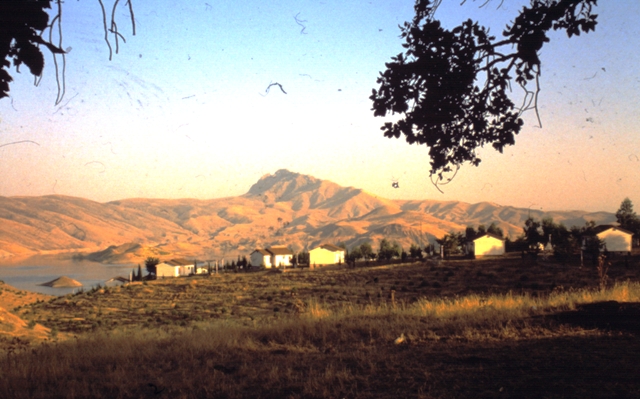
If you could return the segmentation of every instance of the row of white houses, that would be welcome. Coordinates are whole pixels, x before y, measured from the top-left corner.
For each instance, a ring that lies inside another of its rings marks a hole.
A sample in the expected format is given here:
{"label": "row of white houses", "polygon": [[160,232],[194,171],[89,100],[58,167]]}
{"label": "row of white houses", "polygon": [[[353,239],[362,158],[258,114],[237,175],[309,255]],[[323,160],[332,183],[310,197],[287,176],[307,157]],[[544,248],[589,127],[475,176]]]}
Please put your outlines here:
{"label": "row of white houses", "polygon": [[[600,225],[595,228],[595,236],[605,244],[603,250],[610,252],[615,252],[626,253],[631,252],[633,233],[613,225]],[[466,242],[463,249],[466,254],[475,256],[475,257],[504,255],[505,251],[505,240],[492,234],[486,233],[470,241]],[[583,247],[587,242],[583,241]]]}
{"label": "row of white houses", "polygon": [[[295,253],[285,246],[281,245],[254,250],[250,255],[250,262],[252,266],[268,268],[279,267],[290,267]],[[613,225],[602,225],[596,227],[595,232],[597,237],[604,242],[604,249],[609,252],[630,252],[632,247],[632,233]],[[493,234],[486,233],[464,244],[463,249],[466,254],[476,257],[493,256],[500,256],[505,254],[505,240]],[[184,259],[175,259],[161,263],[156,266],[156,276],[161,277],[171,277],[186,276],[206,272],[203,262],[200,268],[191,261]],[[310,265],[322,266],[345,263],[345,249],[331,244],[324,244],[309,250]]]}
{"label": "row of white houses", "polygon": [[[267,248],[254,250],[250,255],[250,263],[252,266],[269,268],[276,267],[287,267],[291,266],[294,253],[285,246],[272,246]],[[195,261],[184,259],[173,259],[168,261],[159,263],[156,267],[156,274],[157,278],[186,276],[208,272],[205,262],[201,262],[196,265]],[[342,248],[331,244],[323,244],[309,251],[311,265],[321,266],[344,263],[346,251]]]}
{"label": "row of white houses", "polygon": [[[250,262],[252,266],[259,266],[267,268],[278,267],[286,267],[291,266],[294,253],[285,246],[274,246],[262,249],[257,249],[250,254]],[[331,244],[324,244],[309,250],[310,265],[328,265],[344,263],[346,251],[342,248]]]}

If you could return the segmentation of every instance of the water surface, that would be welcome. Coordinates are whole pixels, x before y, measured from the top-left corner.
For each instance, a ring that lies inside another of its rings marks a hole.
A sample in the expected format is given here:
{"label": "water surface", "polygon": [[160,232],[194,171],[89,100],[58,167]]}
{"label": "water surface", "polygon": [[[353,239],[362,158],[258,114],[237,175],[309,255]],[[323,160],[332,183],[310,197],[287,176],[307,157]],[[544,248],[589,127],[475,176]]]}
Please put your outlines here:
{"label": "water surface", "polygon": [[[84,260],[76,261],[68,259],[62,260],[49,257],[34,257],[9,265],[0,265],[0,280],[19,289],[51,295],[63,295],[75,292],[81,289],[87,290],[99,285],[104,285],[106,281],[114,277],[120,276],[128,278],[130,273],[135,269],[137,272],[137,265],[131,264],[103,264]],[[61,277],[66,276],[82,283],[83,287],[65,288],[54,288],[39,285]]]}

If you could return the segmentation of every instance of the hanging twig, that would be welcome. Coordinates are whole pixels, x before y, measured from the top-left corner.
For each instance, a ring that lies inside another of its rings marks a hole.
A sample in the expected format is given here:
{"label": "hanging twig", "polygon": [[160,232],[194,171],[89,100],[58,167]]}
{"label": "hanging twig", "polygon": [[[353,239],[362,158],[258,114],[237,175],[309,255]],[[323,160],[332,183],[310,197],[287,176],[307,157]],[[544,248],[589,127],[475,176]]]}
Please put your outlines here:
{"label": "hanging twig", "polygon": [[34,141],[30,140],[20,140],[22,141],[18,141],[2,144],[1,143],[0,148],[2,147],[24,143],[31,143],[40,146],[40,144]]}
{"label": "hanging twig", "polygon": [[268,87],[266,88],[265,93],[268,94],[271,87],[274,86],[278,86],[283,93],[286,94],[288,93],[285,91],[280,83],[274,82],[276,83],[270,83]]}
{"label": "hanging twig", "polygon": [[301,31],[299,32],[302,34],[308,34],[305,32],[306,26],[302,23],[306,23],[308,21],[306,20],[301,20],[298,18],[299,12],[294,17],[294,19],[298,25],[302,27]]}

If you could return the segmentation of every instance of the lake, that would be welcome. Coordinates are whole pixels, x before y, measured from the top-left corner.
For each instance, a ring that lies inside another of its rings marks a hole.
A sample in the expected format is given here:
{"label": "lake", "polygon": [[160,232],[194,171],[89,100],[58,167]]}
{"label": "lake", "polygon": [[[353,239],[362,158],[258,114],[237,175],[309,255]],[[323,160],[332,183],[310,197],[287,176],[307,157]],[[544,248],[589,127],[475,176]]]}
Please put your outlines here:
{"label": "lake", "polygon": [[[8,265],[0,265],[0,280],[10,285],[23,290],[58,296],[76,292],[80,289],[89,290],[99,284],[103,286],[107,280],[119,276],[128,278],[131,271],[137,270],[137,264],[120,264],[114,265],[85,261],[62,260],[49,257],[33,257]],[[68,288],[54,288],[39,285],[61,277],[66,276],[82,283],[84,287]]]}

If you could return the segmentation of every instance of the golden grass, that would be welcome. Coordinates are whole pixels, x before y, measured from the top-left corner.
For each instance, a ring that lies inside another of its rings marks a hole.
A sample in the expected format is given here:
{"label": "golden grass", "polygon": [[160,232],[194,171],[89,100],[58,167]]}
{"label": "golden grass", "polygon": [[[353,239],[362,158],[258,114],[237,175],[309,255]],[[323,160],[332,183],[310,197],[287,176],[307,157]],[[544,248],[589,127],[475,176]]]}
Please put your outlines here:
{"label": "golden grass", "polygon": [[[555,265],[522,265],[505,262],[449,263],[434,267],[423,265],[315,272],[231,274],[191,279],[171,279],[87,292],[21,307],[21,317],[78,336],[69,340],[55,339],[42,346],[11,344],[12,351],[0,356],[0,397],[25,398],[125,398],[158,397],[192,398],[209,397],[244,398],[398,398],[555,397],[611,397],[622,391],[626,397],[640,397],[640,385],[636,382],[638,341],[631,329],[579,325],[558,317],[565,312],[578,312],[584,304],[612,301],[640,304],[640,283],[628,279],[636,269],[612,268],[617,283],[600,290],[592,271]],[[571,387],[571,395],[562,394],[564,387]]]}
{"label": "golden grass", "polygon": [[[25,398],[128,398],[153,396],[157,389],[167,397],[186,398],[209,397],[322,398],[347,397],[472,397],[472,386],[464,382],[457,388],[444,389],[451,381],[451,370],[468,371],[467,358],[486,368],[492,360],[491,348],[501,355],[493,359],[501,365],[505,345],[517,348],[516,342],[537,341],[542,348],[564,339],[591,339],[601,345],[599,338],[609,336],[607,332],[558,325],[542,316],[590,302],[611,300],[637,302],[640,298],[640,283],[624,282],[605,290],[569,290],[535,298],[527,295],[476,295],[447,299],[420,300],[412,304],[392,303],[333,306],[314,299],[304,302],[299,312],[245,327],[226,321],[196,323],[187,329],[174,326],[151,329],[132,327],[110,332],[98,332],[72,341],[47,344],[22,353],[15,353],[1,357],[0,397]],[[492,377],[505,386],[514,382],[502,380],[497,369]],[[535,359],[530,364],[523,351],[519,362],[539,367]],[[453,364],[447,364],[443,352],[453,360]],[[639,389],[634,382],[629,389]],[[428,370],[422,374],[417,368]]]}

